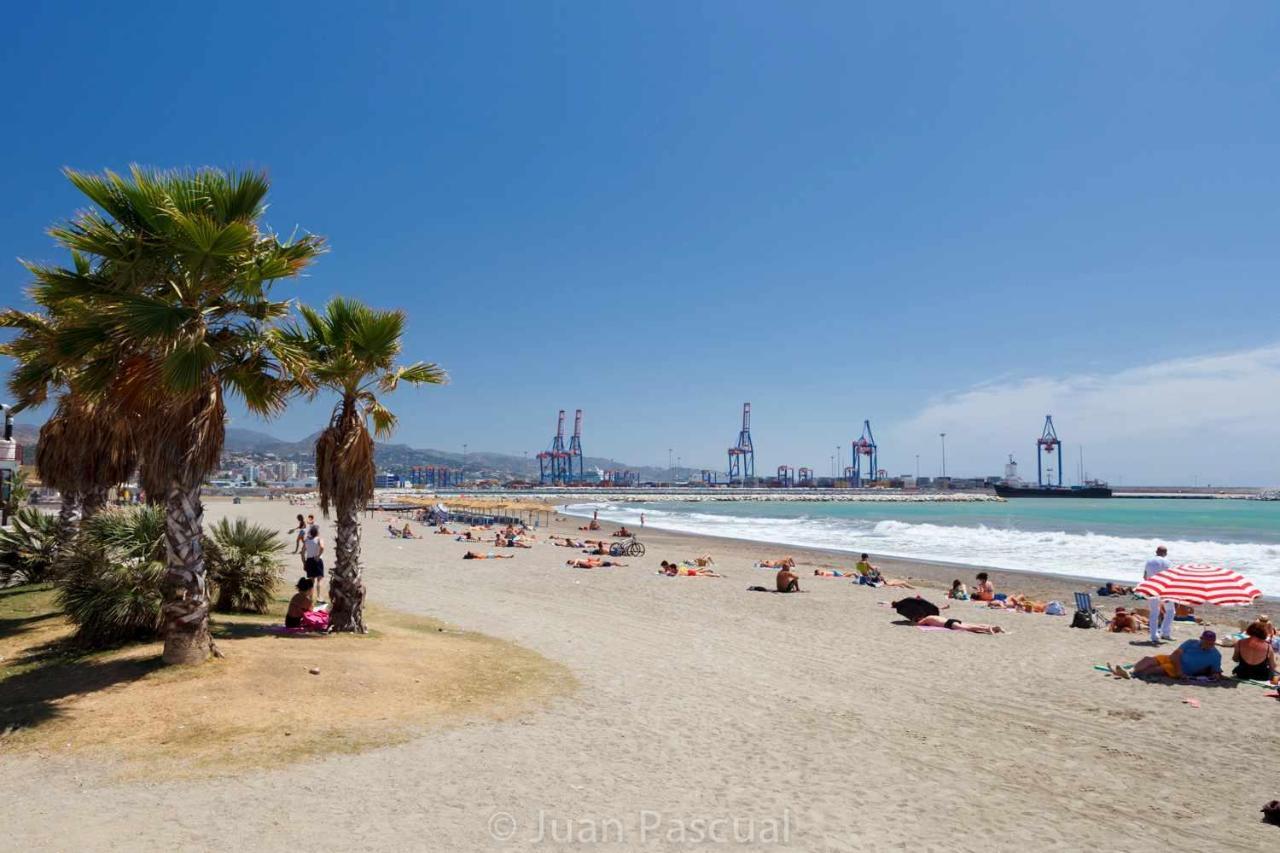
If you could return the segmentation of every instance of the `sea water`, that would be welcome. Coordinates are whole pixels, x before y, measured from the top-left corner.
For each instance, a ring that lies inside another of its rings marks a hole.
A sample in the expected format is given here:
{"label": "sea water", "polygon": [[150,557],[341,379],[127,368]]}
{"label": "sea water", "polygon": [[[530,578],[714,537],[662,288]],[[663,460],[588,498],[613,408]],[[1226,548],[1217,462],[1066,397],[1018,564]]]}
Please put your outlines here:
{"label": "sea water", "polygon": [[[1280,502],[1212,499],[1120,499],[1100,500],[1056,498],[983,503],[916,503],[670,502],[644,504],[602,503],[574,505],[568,511],[583,515],[599,508],[601,518],[638,528],[641,511],[651,527],[732,538],[999,568],[1130,582],[1141,580],[1143,565],[1160,543],[1168,547],[1170,561],[1226,565],[1246,575],[1268,596],[1280,596]],[[763,548],[761,556],[777,556]]]}

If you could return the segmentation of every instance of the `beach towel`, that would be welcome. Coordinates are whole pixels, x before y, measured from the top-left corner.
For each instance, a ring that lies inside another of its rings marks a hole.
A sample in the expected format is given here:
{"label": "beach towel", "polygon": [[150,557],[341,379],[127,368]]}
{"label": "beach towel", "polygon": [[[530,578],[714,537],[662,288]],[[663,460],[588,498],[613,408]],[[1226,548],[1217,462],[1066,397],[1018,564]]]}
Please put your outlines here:
{"label": "beach towel", "polygon": [[953,631],[944,627],[936,626],[926,626],[916,625],[917,630],[928,632],[930,632],[963,633]]}

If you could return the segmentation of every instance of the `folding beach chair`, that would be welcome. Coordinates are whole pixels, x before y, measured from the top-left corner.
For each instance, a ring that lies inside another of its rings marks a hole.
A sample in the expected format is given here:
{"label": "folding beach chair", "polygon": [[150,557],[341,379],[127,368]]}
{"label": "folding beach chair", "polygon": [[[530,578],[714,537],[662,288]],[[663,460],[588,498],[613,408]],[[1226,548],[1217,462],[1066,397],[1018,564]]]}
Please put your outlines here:
{"label": "folding beach chair", "polygon": [[1105,626],[1107,620],[1100,611],[1095,608],[1092,603],[1091,594],[1087,592],[1075,592],[1076,613],[1073,617],[1072,627],[1084,627],[1101,628]]}

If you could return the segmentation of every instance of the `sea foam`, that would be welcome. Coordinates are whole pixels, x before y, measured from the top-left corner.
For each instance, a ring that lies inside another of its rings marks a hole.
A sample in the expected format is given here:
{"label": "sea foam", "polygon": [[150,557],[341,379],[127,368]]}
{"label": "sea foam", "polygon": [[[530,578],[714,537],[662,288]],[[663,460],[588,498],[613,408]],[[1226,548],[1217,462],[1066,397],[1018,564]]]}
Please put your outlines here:
{"label": "sea foam", "polygon": [[876,554],[949,563],[1128,582],[1140,581],[1144,562],[1159,543],[1167,546],[1175,562],[1201,562],[1229,566],[1247,575],[1267,596],[1280,596],[1280,546],[1273,544],[1157,539],[1059,531],[1027,531],[1015,529],[807,516],[792,518],[750,517],[695,512],[679,512],[621,504],[599,503],[566,506],[565,511],[584,516],[598,509],[600,518],[637,528],[643,511],[647,527],[753,541]]}

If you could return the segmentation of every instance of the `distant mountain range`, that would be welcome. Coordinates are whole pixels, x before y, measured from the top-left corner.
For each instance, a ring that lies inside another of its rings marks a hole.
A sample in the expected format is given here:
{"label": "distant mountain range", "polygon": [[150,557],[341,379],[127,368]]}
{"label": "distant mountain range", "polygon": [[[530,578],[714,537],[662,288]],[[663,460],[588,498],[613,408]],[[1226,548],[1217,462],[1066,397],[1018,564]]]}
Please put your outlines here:
{"label": "distant mountain range", "polygon": [[[318,432],[296,441],[287,441],[259,431],[237,427],[227,427],[224,448],[229,453],[273,454],[278,458],[302,462],[312,460]],[[464,468],[462,453],[431,449],[419,449],[403,444],[377,442],[375,449],[375,458],[379,468],[395,469],[431,465]],[[465,472],[470,475],[489,475],[512,478],[536,479],[540,471],[536,458],[484,451],[473,451],[466,454]],[[654,466],[631,466],[614,459],[602,457],[585,457],[585,469],[620,470],[636,471],[642,481],[664,481],[672,474],[667,469]],[[19,422],[14,429],[14,437],[23,447],[27,463],[34,462],[34,449],[38,439],[39,427]],[[675,468],[675,476],[679,479],[701,476],[697,469]]]}
{"label": "distant mountain range", "polygon": [[[305,461],[312,459],[318,432],[297,441],[284,441],[262,432],[230,426],[226,432],[225,451],[236,453],[275,454],[278,458]],[[393,469],[429,465],[464,468],[464,459],[461,453],[432,449],[414,448],[404,444],[378,442],[375,446],[375,458],[379,467]],[[465,472],[471,475],[488,474],[536,480],[539,470],[536,458],[484,451],[469,451],[465,459]],[[667,469],[653,466],[631,466],[614,459],[602,457],[584,457],[585,469],[620,470],[636,471],[642,480],[666,480],[671,473]],[[678,467],[674,474],[678,478],[700,475],[698,470]]]}

